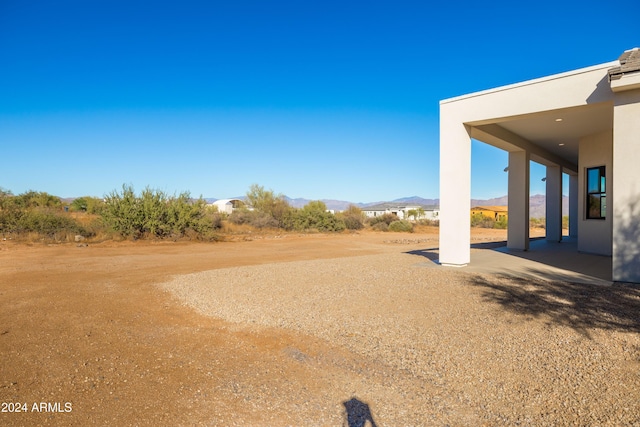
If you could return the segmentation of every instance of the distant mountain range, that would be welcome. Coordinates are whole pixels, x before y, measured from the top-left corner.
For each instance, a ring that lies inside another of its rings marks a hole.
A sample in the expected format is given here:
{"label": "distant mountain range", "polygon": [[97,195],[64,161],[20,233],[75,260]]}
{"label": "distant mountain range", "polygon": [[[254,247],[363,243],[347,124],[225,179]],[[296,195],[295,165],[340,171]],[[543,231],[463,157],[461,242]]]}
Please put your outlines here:
{"label": "distant mountain range", "polygon": [[[428,207],[440,206],[439,199],[427,199],[417,196],[410,196],[387,201],[381,201],[362,203],[330,199],[322,199],[321,201],[330,209],[337,211],[341,211],[347,209],[350,205],[354,205],[362,209],[372,206],[384,203],[396,203],[400,205],[416,205]],[[530,197],[530,218],[540,218],[545,217],[545,195],[534,195]],[[508,203],[508,195],[496,198],[488,199],[471,199],[471,207],[480,206],[506,206]],[[294,199],[284,196],[291,207],[300,208],[312,201],[311,199],[299,198]],[[563,195],[563,215],[568,215],[568,197]],[[206,198],[205,200],[210,203],[219,200],[214,198]],[[235,198],[243,200],[245,196]]]}

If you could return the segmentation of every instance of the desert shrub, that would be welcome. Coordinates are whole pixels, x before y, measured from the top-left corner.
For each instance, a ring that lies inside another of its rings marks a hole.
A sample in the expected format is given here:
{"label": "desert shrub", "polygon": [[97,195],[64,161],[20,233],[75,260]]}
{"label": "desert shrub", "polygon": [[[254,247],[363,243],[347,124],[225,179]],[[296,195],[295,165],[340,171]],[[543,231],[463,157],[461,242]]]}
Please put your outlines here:
{"label": "desert shrub", "polygon": [[356,206],[350,205],[347,210],[341,212],[336,216],[344,222],[346,229],[351,230],[361,230],[364,226],[364,216],[362,210]]}
{"label": "desert shrub", "polygon": [[173,197],[169,198],[166,204],[167,216],[167,221],[170,234],[180,237],[189,235],[193,238],[194,234],[200,239],[209,239],[213,236],[215,231],[222,228],[222,215],[215,209],[208,208],[206,202],[201,198],[192,201],[188,192],[183,192],[177,197]]}
{"label": "desert shrub", "polygon": [[278,228],[280,225],[278,221],[274,217],[269,214],[265,212],[254,212],[250,223],[249,224],[257,228]]}
{"label": "desert shrub", "polygon": [[87,202],[85,198],[82,197],[74,199],[70,205],[70,209],[71,211],[80,212],[86,212],[87,210]]}
{"label": "desert shrub", "polygon": [[252,184],[246,194],[247,203],[256,211],[262,212],[271,213],[277,200],[282,198],[282,195],[277,195],[271,190],[265,190],[264,187],[257,184]]}
{"label": "desert shrub", "polygon": [[413,225],[411,222],[404,220],[397,220],[388,225],[388,229],[389,231],[398,232],[413,232]]}
{"label": "desert shrub", "polygon": [[429,226],[439,227],[439,220],[435,219],[422,219],[418,221],[419,226],[420,225]]}
{"label": "desert shrub", "polygon": [[29,234],[37,234],[44,238],[57,240],[64,239],[68,235],[80,234],[86,237],[92,235],[82,225],[67,214],[59,210],[50,208],[29,208],[31,209],[9,211],[5,210],[0,211],[0,234],[7,235],[23,236]]}
{"label": "desert shrub", "polygon": [[30,190],[12,198],[12,202],[16,204],[19,207],[25,209],[38,207],[43,208],[49,207],[50,208],[62,207],[62,203],[59,197],[51,195],[45,192],[38,192]]}
{"label": "desert shrub", "polygon": [[239,225],[244,224],[248,224],[252,221],[253,217],[253,212],[246,209],[236,209],[229,215],[227,219],[231,222]]}
{"label": "desert shrub", "polygon": [[0,187],[0,211],[6,209],[11,204],[14,197],[13,193],[9,190],[5,189],[2,187]]}
{"label": "desert shrub", "polygon": [[74,199],[70,205],[70,210],[77,212],[85,212],[89,214],[100,214],[104,206],[104,201],[98,198],[86,196],[85,196]]}
{"label": "desert shrub", "polygon": [[346,216],[341,220],[344,222],[346,229],[351,230],[359,230],[363,228],[364,226],[363,222],[360,218],[352,216]]}
{"label": "desert shrub", "polygon": [[240,210],[235,210],[228,216],[228,220],[233,223],[238,225],[247,224],[257,228],[278,228],[280,224],[271,214],[263,212],[246,210],[244,209],[238,209]]}
{"label": "desert shrub", "polygon": [[0,189],[0,209],[13,211],[20,210],[26,210],[34,208],[62,208],[62,201],[57,197],[44,192],[36,192],[31,190],[13,197],[12,192]]}
{"label": "desert shrub", "polygon": [[108,228],[124,237],[139,238],[145,236],[158,238],[173,237],[184,237],[209,239],[214,235],[214,231],[222,227],[222,219],[219,213],[207,208],[206,203],[203,199],[192,200],[188,192],[184,192],[177,196],[169,196],[164,192],[147,188],[143,191],[140,197],[136,196],[132,186],[123,185],[122,192],[113,191],[105,199],[105,205],[102,215],[105,224]]}
{"label": "desert shrub", "polygon": [[102,213],[105,225],[113,231],[124,237],[132,237],[137,238],[141,236],[143,228],[143,222],[141,200],[136,196],[132,186],[123,185],[121,194],[115,190],[108,194],[105,198],[105,208]]}
{"label": "desert shrub", "polygon": [[498,229],[507,229],[508,227],[508,220],[505,218],[503,217],[499,219],[500,220],[494,222],[493,227],[493,228]]}
{"label": "desert shrub", "polygon": [[107,239],[112,238],[112,233],[110,229],[106,226],[102,217],[100,216],[94,216],[90,218],[86,218],[82,225],[86,233],[82,235],[86,237],[96,238],[99,240],[103,240]]}
{"label": "desert shrub", "polygon": [[487,228],[502,229],[506,229],[508,226],[508,220],[504,217],[496,221],[493,219],[480,213],[478,213],[471,216],[471,220],[470,221],[471,227]]}
{"label": "desert shrub", "polygon": [[421,207],[416,208],[418,209],[411,209],[407,211],[407,217],[409,218],[413,218],[413,222],[419,220],[424,214],[425,216],[425,210]]}
{"label": "desert shrub", "polygon": [[480,213],[478,213],[471,216],[470,223],[471,227],[490,228],[494,228],[494,225],[495,221],[491,218]]}
{"label": "desert shrub", "polygon": [[293,225],[294,229],[301,231],[308,230],[315,230],[325,232],[343,231],[346,227],[344,221],[332,213],[327,211],[326,206],[322,201],[311,201],[301,209],[297,210],[292,217]]}
{"label": "desert shrub", "polygon": [[[164,237],[171,233],[173,224],[179,227],[185,225],[176,223],[183,218],[176,218],[170,215],[170,205],[168,196],[164,192],[153,190],[147,187],[142,192],[139,200],[140,214],[140,233],[158,237]],[[185,224],[189,222],[189,214],[187,209],[186,212]],[[178,210],[182,210],[182,206],[177,206]],[[178,231],[181,233],[185,230],[179,229]],[[171,203],[172,206],[176,206],[176,203]]]}
{"label": "desert shrub", "polygon": [[265,216],[257,215],[252,219],[257,223],[254,225],[260,228],[269,227],[276,227],[288,229],[294,228],[292,220],[293,212],[291,207],[281,194],[276,195],[272,190],[266,190],[261,186],[253,183],[246,195],[247,202],[256,212],[270,216],[275,222],[269,220]]}
{"label": "desert shrub", "polygon": [[54,237],[57,234],[75,233],[76,234],[87,234],[79,223],[69,216],[60,211],[48,209],[32,209],[27,211],[20,218],[17,223],[18,233],[33,232],[50,237]]}
{"label": "desert shrub", "polygon": [[398,219],[397,215],[389,213],[387,213],[382,215],[374,217],[369,217],[368,222],[370,226],[374,226],[379,223],[384,223],[388,226],[389,225],[393,222],[398,220]]}
{"label": "desert shrub", "polygon": [[530,218],[530,227],[535,228],[543,228],[543,230],[546,226],[546,219],[544,218]]}
{"label": "desert shrub", "polygon": [[375,223],[371,228],[374,230],[379,231],[384,231],[384,232],[388,231],[389,227],[387,223],[383,221]]}
{"label": "desert shrub", "polygon": [[81,234],[87,236],[87,232],[81,224],[62,210],[62,204],[59,198],[43,192],[29,191],[14,197],[11,192],[0,189],[0,232],[4,235],[26,236],[28,234],[35,234],[48,239],[52,238],[58,240],[69,234]]}
{"label": "desert shrub", "polygon": [[569,227],[569,217],[567,216],[563,216],[562,219],[562,228],[564,229],[568,229]]}

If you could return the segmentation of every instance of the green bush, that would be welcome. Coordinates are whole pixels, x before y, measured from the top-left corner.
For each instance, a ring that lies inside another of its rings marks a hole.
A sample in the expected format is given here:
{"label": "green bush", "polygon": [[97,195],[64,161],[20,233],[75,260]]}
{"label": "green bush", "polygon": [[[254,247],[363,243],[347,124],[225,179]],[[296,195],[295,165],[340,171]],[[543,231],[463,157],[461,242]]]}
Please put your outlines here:
{"label": "green bush", "polygon": [[124,237],[130,237],[139,238],[143,231],[143,222],[141,200],[136,196],[132,186],[123,185],[121,194],[115,190],[105,196],[105,208],[102,213],[102,215],[105,225],[113,231]]}
{"label": "green bush", "polygon": [[240,225],[245,224],[250,224],[254,216],[252,211],[245,209],[237,209],[232,211],[232,213],[228,216],[228,220],[232,223]]}
{"label": "green bush", "polygon": [[487,228],[502,229],[507,229],[508,225],[508,220],[504,217],[496,221],[491,218],[480,213],[478,213],[471,216],[471,220],[470,221],[471,227]]}
{"label": "green bush", "polygon": [[344,221],[337,217],[332,213],[327,211],[326,206],[322,201],[311,201],[301,209],[297,210],[292,217],[294,229],[301,231],[310,230],[315,230],[323,232],[328,232],[343,231],[346,227]]}
{"label": "green bush", "polygon": [[4,235],[14,235],[18,236],[30,233],[36,233],[41,235],[45,238],[52,238],[56,240],[64,238],[69,234],[81,234],[87,236],[88,232],[76,220],[62,211],[62,204],[59,198],[43,192],[29,191],[14,197],[11,192],[0,188],[0,232]]}
{"label": "green bush", "polygon": [[59,197],[54,196],[44,192],[37,192],[30,190],[13,198],[15,203],[20,207],[25,209],[38,207],[43,208],[51,207],[49,208],[62,207],[62,203]]}
{"label": "green bush", "polygon": [[56,234],[80,234],[85,235],[86,233],[83,227],[72,218],[62,212],[48,209],[33,209],[27,211],[20,218],[17,223],[18,229],[18,233],[31,232],[39,233],[48,237],[55,237]]}
{"label": "green bush", "polygon": [[253,211],[243,209],[239,209],[234,211],[229,215],[228,220],[233,223],[238,225],[247,224],[260,229],[265,228],[276,228],[280,227],[280,223],[270,214],[265,212]]}
{"label": "green bush", "polygon": [[471,227],[490,228],[494,228],[495,221],[491,218],[482,214],[483,213],[478,213],[471,216],[470,223]]}
{"label": "green bush", "polygon": [[497,221],[494,222],[493,228],[498,229],[507,229],[508,227],[508,221],[506,218],[502,217]]}
{"label": "green bush", "polygon": [[[251,224],[260,228],[269,227],[289,229],[293,229],[292,217],[293,213],[291,207],[281,194],[276,195],[272,190],[265,190],[263,187],[253,183],[246,195],[246,201],[257,213]],[[271,217],[274,221],[269,220],[265,215]]]}
{"label": "green bush", "polygon": [[70,210],[77,212],[85,212],[89,214],[100,214],[104,206],[104,202],[102,199],[86,196],[74,199],[70,205]]}
{"label": "green bush", "polygon": [[214,231],[222,226],[221,214],[207,208],[206,203],[202,198],[193,201],[188,192],[181,193],[178,197],[168,195],[162,191],[146,188],[138,198],[131,186],[123,185],[122,192],[113,191],[105,199],[105,204],[102,215],[105,224],[108,228],[124,237],[140,238],[146,236],[158,238],[190,236],[202,239],[212,239],[216,237]]}
{"label": "green bush", "polygon": [[398,216],[394,214],[389,213],[385,213],[385,214],[379,216],[373,217],[368,218],[368,222],[370,226],[374,226],[379,223],[384,223],[388,226],[389,225],[393,222],[398,220]]}
{"label": "green bush", "polygon": [[413,232],[413,225],[411,222],[404,220],[397,220],[388,225],[388,229],[389,231],[398,232]]}
{"label": "green bush", "polygon": [[47,238],[54,238],[71,234],[80,234],[88,237],[89,234],[85,228],[70,216],[59,210],[48,208],[32,208],[24,210],[15,210],[11,211],[5,210],[0,211],[0,232],[4,235],[20,235],[28,233],[37,233]]}
{"label": "green bush", "polygon": [[418,209],[411,209],[407,211],[407,217],[409,218],[413,218],[413,222],[418,220],[422,218],[421,217],[425,215],[425,210],[421,207],[416,208]]}
{"label": "green bush", "polygon": [[351,230],[361,230],[364,226],[364,215],[361,209],[354,205],[350,205],[347,210],[341,212],[336,216],[344,222],[346,229]]}
{"label": "green bush", "polygon": [[544,218],[530,218],[530,227],[535,228],[543,228],[543,230],[546,226],[546,219]]}
{"label": "green bush", "polygon": [[371,228],[374,230],[379,231],[384,231],[384,232],[388,231],[389,227],[389,225],[385,222],[383,221],[375,223]]}

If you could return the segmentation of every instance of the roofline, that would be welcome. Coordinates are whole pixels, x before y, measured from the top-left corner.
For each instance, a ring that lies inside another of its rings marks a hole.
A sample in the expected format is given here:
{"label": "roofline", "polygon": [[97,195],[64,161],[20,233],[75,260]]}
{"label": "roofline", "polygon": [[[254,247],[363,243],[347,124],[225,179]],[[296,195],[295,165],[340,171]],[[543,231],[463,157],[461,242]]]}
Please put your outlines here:
{"label": "roofline", "polygon": [[418,204],[404,205],[392,205],[386,206],[382,204],[378,205],[374,205],[366,207],[361,207],[361,211],[366,211],[398,209],[414,208],[415,207],[423,208],[425,210],[439,210],[438,205],[422,205]]}
{"label": "roofline", "polygon": [[607,69],[621,65],[618,60],[608,62],[557,74],[534,79],[494,88],[471,93],[445,99],[440,101],[440,105],[480,96],[492,93],[504,91],[520,87],[522,87],[559,79],[602,69]]}
{"label": "roofline", "polygon": [[220,199],[216,200],[210,204],[221,203],[228,203],[234,201],[238,201],[242,202],[246,204],[247,203],[242,200],[237,198],[233,198],[229,199]]}

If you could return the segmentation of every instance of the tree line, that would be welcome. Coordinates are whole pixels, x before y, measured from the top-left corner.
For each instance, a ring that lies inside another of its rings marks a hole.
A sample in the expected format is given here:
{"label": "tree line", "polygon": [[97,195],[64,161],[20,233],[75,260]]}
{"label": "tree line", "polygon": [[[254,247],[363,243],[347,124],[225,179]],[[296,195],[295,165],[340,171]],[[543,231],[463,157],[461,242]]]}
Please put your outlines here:
{"label": "tree line", "polygon": [[184,239],[209,241],[218,240],[224,231],[225,224],[246,225],[259,229],[277,229],[292,231],[340,232],[346,230],[360,230],[366,226],[383,231],[413,231],[413,224],[390,214],[367,219],[360,208],[352,205],[344,211],[336,213],[330,212],[322,201],[313,201],[301,208],[295,208],[289,205],[284,196],[257,184],[251,185],[246,195],[246,207],[237,209],[230,214],[221,213],[202,198],[192,198],[189,191],[174,195],[147,187],[137,194],[132,186],[124,184],[121,189],[112,191],[103,198],[85,196],[74,199],[70,204],[64,205],[60,198],[44,192],[29,191],[15,196],[11,191],[0,188],[0,235],[4,238],[17,238],[28,235],[58,241],[70,241],[79,235],[85,238],[156,239]]}

